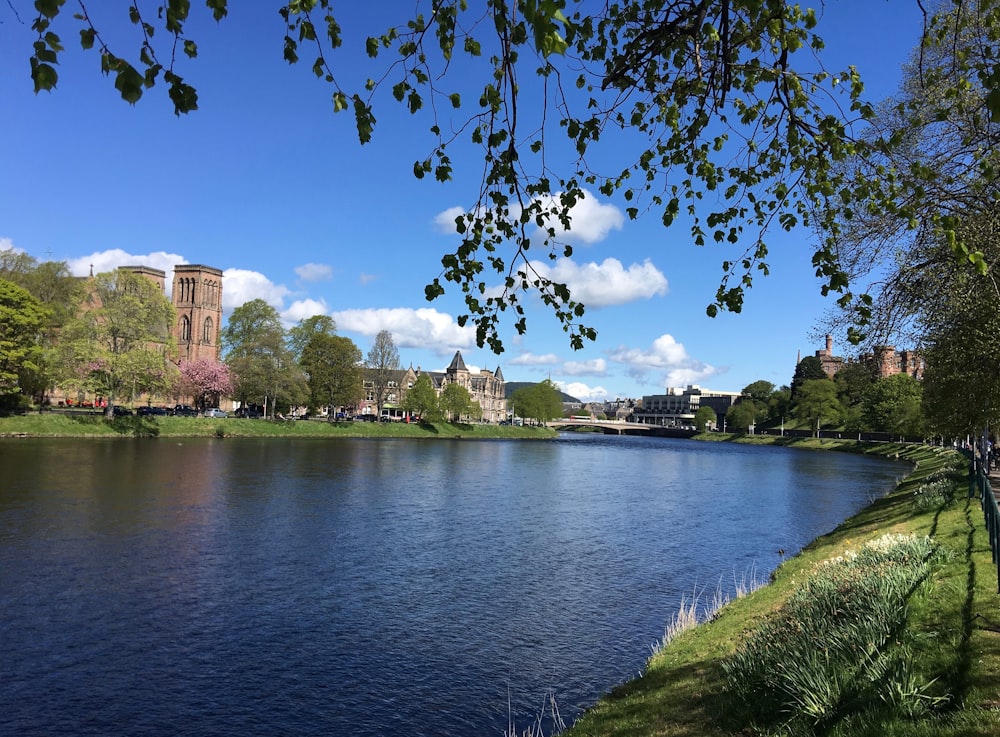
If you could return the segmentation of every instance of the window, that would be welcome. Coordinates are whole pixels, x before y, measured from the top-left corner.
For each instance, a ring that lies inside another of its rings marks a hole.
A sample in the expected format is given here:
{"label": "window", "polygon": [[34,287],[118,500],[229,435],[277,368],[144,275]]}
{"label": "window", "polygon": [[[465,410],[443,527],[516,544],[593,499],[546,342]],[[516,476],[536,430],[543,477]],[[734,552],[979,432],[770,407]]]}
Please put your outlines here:
{"label": "window", "polygon": [[180,332],[180,339],[183,341],[191,341],[191,326],[190,319],[186,316],[182,316]]}
{"label": "window", "polygon": [[211,344],[213,335],[213,322],[211,317],[206,317],[204,322],[203,329],[202,342],[206,344]]}

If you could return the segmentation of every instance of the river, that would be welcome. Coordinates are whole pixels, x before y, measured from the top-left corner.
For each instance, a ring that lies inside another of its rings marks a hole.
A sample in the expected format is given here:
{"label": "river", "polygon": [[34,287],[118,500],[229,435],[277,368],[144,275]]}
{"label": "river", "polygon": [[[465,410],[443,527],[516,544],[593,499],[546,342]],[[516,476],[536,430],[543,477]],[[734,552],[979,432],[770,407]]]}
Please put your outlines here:
{"label": "river", "polygon": [[521,729],[533,720],[550,694],[567,723],[617,683],[637,675],[683,596],[703,600],[749,576],[765,581],[784,551],[790,555],[892,487],[906,469],[900,464],[854,455],[667,439],[568,434],[552,441],[196,439],[8,440],[0,442],[0,733],[23,735],[502,735],[510,722]]}

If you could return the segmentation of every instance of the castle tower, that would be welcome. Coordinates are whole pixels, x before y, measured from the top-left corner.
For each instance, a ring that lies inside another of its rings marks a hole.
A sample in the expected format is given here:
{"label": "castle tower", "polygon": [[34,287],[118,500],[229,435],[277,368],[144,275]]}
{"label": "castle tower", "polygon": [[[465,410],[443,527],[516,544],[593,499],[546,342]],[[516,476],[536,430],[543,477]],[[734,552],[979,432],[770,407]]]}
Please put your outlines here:
{"label": "castle tower", "polygon": [[192,360],[206,358],[218,361],[220,357],[220,335],[222,320],[222,271],[209,266],[188,264],[174,266],[172,299],[177,315],[177,321],[173,333],[178,348],[178,360]]}

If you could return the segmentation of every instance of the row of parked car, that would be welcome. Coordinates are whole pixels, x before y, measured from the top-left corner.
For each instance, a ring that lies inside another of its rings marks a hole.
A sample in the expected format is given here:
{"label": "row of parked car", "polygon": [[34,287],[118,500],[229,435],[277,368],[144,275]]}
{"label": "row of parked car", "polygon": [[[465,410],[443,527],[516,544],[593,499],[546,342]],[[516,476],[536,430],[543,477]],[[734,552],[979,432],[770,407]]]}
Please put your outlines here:
{"label": "row of parked car", "polygon": [[[134,414],[141,416],[170,416],[203,417],[224,418],[228,417],[228,413],[220,408],[208,408],[200,412],[195,408],[189,405],[178,405],[171,409],[163,407],[147,406],[139,407]],[[130,409],[116,405],[113,409],[115,416],[129,416],[133,414]]]}

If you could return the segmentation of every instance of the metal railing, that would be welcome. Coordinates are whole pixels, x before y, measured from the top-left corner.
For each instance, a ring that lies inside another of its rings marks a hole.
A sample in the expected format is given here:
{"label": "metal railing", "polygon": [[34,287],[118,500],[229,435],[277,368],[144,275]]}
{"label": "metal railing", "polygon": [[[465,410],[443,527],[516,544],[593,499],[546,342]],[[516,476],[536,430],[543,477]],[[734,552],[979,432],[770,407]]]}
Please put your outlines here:
{"label": "metal railing", "polygon": [[997,499],[988,474],[989,470],[988,465],[984,464],[979,457],[973,458],[970,468],[970,496],[978,496],[984,513],[986,527],[991,547],[993,564],[997,567],[997,589],[1000,594],[1000,508],[998,508]]}

